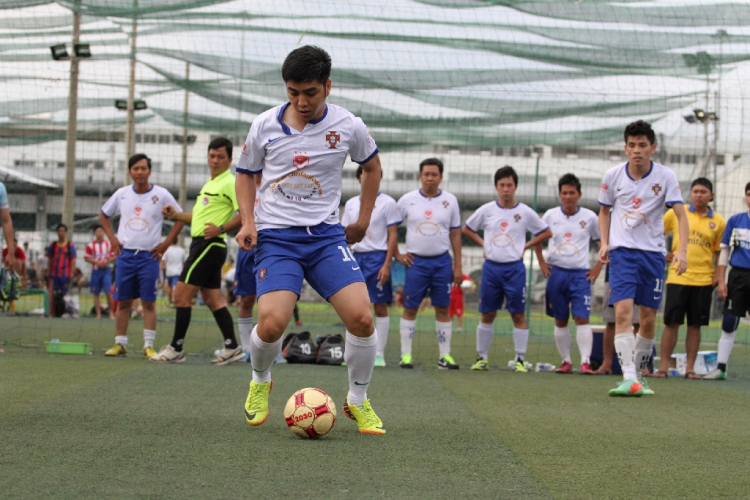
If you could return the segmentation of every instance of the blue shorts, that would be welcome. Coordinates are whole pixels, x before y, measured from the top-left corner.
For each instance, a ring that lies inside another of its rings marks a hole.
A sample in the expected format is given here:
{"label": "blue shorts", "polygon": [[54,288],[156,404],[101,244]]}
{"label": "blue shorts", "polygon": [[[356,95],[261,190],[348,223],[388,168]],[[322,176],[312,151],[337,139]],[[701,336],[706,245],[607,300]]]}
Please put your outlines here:
{"label": "blue shorts", "polygon": [[504,299],[506,299],[506,308],[511,313],[524,313],[526,309],[526,270],[522,260],[506,263],[499,263],[485,259],[483,266],[480,292],[479,313],[486,313],[494,312],[502,308]]}
{"label": "blue shorts", "polygon": [[178,282],[179,280],[179,275],[175,276],[172,276],[166,277],[166,281],[168,285],[170,288],[174,288]]}
{"label": "blue shorts", "polygon": [[159,260],[152,258],[152,252],[123,249],[121,255],[117,257],[116,263],[114,300],[127,300],[138,298],[147,302],[155,302],[159,275]]}
{"label": "blue shorts", "polygon": [[405,282],[403,291],[404,303],[404,308],[418,308],[429,289],[433,306],[446,307],[450,306],[450,298],[453,275],[452,259],[449,253],[445,251],[442,255],[427,257],[414,255],[412,265],[405,270]]}
{"label": "blue shorts", "polygon": [[660,253],[620,247],[610,252],[610,263],[609,284],[611,291],[609,305],[613,305],[617,302],[628,299],[634,299],[635,304],[655,309],[659,308],[664,288],[664,279],[665,257]]}
{"label": "blue shorts", "polygon": [[92,294],[97,295],[101,293],[109,294],[111,291],[111,271],[109,268],[107,268],[92,270],[90,284],[90,290]]}
{"label": "blue shorts", "polygon": [[301,226],[279,229],[264,229],[258,232],[258,242],[255,252],[255,271],[257,292],[258,296],[277,290],[288,290],[300,295],[302,289],[303,279],[307,281],[318,294],[327,299],[346,286],[356,282],[365,282],[360,267],[352,256],[345,238],[343,227],[339,224],[321,224],[309,227]]}
{"label": "blue shorts", "polygon": [[240,249],[237,256],[237,261],[235,267],[235,276],[233,288],[233,294],[236,296],[248,296],[256,294],[256,279],[254,273],[254,269],[255,251],[247,251]]}
{"label": "blue shorts", "polygon": [[546,314],[558,320],[568,320],[571,309],[573,318],[589,318],[591,306],[591,287],[586,275],[588,269],[567,269],[559,267],[553,267],[546,286]]}
{"label": "blue shorts", "polygon": [[385,284],[379,285],[378,274],[384,263],[387,253],[386,251],[372,251],[370,252],[353,253],[354,257],[361,268],[372,304],[388,303],[392,302],[392,282],[390,276]]}
{"label": "blue shorts", "polygon": [[60,292],[64,294],[68,293],[70,282],[70,277],[56,277],[51,277],[53,289],[53,292]]}

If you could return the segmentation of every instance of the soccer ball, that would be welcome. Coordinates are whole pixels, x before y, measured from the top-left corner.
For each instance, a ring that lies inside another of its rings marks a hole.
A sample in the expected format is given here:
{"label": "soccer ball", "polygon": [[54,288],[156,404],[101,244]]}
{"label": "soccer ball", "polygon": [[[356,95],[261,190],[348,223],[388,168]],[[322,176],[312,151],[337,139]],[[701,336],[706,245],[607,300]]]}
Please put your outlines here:
{"label": "soccer ball", "polygon": [[336,408],[334,402],[324,391],[314,388],[305,388],[294,393],[289,399],[285,407],[284,414],[287,425],[294,434],[302,438],[316,439],[326,434],[333,428],[336,418]]}
{"label": "soccer ball", "polygon": [[473,286],[473,282],[470,280],[463,280],[460,287],[463,291],[468,291],[472,289]]}

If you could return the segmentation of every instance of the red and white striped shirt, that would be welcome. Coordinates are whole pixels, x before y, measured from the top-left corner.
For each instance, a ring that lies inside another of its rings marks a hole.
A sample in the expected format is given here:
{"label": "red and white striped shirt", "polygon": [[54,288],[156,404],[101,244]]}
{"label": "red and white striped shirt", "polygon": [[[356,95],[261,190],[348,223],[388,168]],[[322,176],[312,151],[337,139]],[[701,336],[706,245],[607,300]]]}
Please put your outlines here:
{"label": "red and white striped shirt", "polygon": [[91,258],[98,262],[106,261],[110,256],[112,252],[110,242],[107,240],[98,241],[100,240],[94,240],[86,246],[85,253],[86,256]]}

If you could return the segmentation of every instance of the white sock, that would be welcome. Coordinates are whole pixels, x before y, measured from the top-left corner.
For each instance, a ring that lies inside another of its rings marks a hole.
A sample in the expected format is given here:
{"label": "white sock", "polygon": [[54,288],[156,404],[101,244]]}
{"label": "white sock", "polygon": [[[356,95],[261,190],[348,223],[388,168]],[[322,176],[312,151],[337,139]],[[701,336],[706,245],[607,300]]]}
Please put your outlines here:
{"label": "white sock", "polygon": [[439,357],[442,358],[445,356],[450,354],[452,333],[452,322],[440,322],[436,320],[435,325],[436,334],[438,339],[439,347]]}
{"label": "white sock", "polygon": [[378,340],[376,352],[376,355],[380,356],[384,356],[384,353],[388,338],[390,325],[390,319],[387,315],[386,317],[376,317],[375,324],[376,322],[376,327]]}
{"label": "white sock", "polygon": [[735,337],[736,331],[730,332],[722,331],[722,333],[718,344],[717,363],[727,364],[735,341]]}
{"label": "white sock", "polygon": [[143,330],[144,344],[144,349],[149,347],[153,347],[156,335],[156,334],[155,330],[151,330],[145,329]]}
{"label": "white sock", "polygon": [[524,356],[526,352],[528,343],[529,335],[529,329],[519,329],[514,327],[513,332],[514,345],[515,347],[516,358],[520,360],[524,360]]}
{"label": "white sock", "polygon": [[253,371],[252,378],[254,382],[265,383],[271,381],[271,368],[277,355],[281,352],[283,337],[272,343],[267,343],[261,340],[257,333],[257,324],[253,329],[251,335],[250,349],[251,357],[251,363]]}
{"label": "white sock", "polygon": [[407,320],[402,318],[400,322],[401,353],[402,357],[406,354],[411,354],[412,346],[412,340],[414,335],[416,320]]}
{"label": "white sock", "polygon": [[244,352],[250,352],[251,338],[253,327],[253,316],[245,318],[241,317],[237,319],[240,342]]}
{"label": "white sock", "polygon": [[624,380],[637,380],[635,361],[635,339],[631,331],[616,334],[614,340],[615,348],[622,370]]}
{"label": "white sock", "polygon": [[477,327],[476,334],[476,342],[478,355],[481,359],[488,360],[488,354],[494,333],[493,323],[487,324],[480,322]]}
{"label": "white sock", "polygon": [[561,356],[564,362],[571,362],[570,352],[570,348],[571,340],[570,330],[568,326],[562,327],[554,326],[554,337],[556,345]]}
{"label": "white sock", "polygon": [[581,356],[581,364],[589,364],[591,352],[593,348],[593,332],[590,324],[585,324],[583,325],[578,325],[576,329],[576,340]]}
{"label": "white sock", "polygon": [[653,349],[655,341],[654,339],[647,339],[636,333],[634,344],[634,348],[635,354],[634,358],[637,376],[641,376],[642,372],[646,368],[653,353]]}
{"label": "white sock", "polygon": [[347,365],[349,380],[349,386],[348,399],[349,403],[357,406],[361,406],[363,401],[367,396],[367,392],[373,371],[378,339],[378,333],[376,329],[370,337],[362,338],[354,335],[347,331],[345,345],[344,360]]}
{"label": "white sock", "polygon": [[127,347],[128,342],[128,338],[126,334],[125,336],[116,336],[115,339],[116,344],[122,345],[123,347]]}

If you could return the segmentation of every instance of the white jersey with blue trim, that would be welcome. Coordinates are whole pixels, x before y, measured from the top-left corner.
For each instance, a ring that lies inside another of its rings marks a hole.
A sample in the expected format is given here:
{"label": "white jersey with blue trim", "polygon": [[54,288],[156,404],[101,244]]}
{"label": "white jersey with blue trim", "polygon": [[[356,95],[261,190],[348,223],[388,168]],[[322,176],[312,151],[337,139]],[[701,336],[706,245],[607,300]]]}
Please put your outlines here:
{"label": "white jersey with blue trim", "polygon": [[183,211],[169,191],[162,187],[152,184],[152,188],[141,194],[136,192],[133,185],[125,186],[118,189],[102,207],[101,212],[108,218],[120,213],[120,219],[117,234],[117,238],[123,248],[134,250],[149,251],[156,247],[161,241],[163,218],[161,209],[168,205],[172,205],[177,213]]}
{"label": "white jersey with blue trim", "polygon": [[406,252],[425,257],[441,255],[451,248],[450,237],[450,229],[457,229],[461,227],[459,206],[456,197],[448,192],[442,191],[434,197],[430,198],[421,193],[421,189],[404,194],[399,200],[397,205],[401,222],[407,219]]}
{"label": "white jersey with blue trim", "polygon": [[[387,194],[379,193],[376,199],[370,222],[365,236],[361,242],[354,244],[351,248],[353,252],[386,251],[388,246],[388,227],[392,225],[398,225],[401,221],[397,208],[395,200]],[[350,199],[346,202],[341,222],[344,227],[358,220],[360,209],[361,197],[357,196]]]}
{"label": "white jersey with blue trim", "polygon": [[666,255],[667,251],[663,231],[663,216],[667,205],[684,204],[677,177],[673,171],[663,165],[652,162],[650,171],[637,181],[632,178],[628,171],[628,161],[609,169],[605,174],[598,201],[600,205],[612,208],[608,247],[610,251],[620,247],[656,252]]}
{"label": "white jersey with blue trim", "polygon": [[598,217],[593,211],[579,206],[576,212],[571,215],[566,214],[562,206],[549,209],[542,217],[542,221],[548,224],[553,234],[550,238],[546,260],[548,264],[567,269],[590,269],[589,256],[590,240],[598,241],[600,237],[598,225]]}
{"label": "white jersey with blue trim", "polygon": [[484,250],[486,259],[499,263],[515,262],[521,260],[526,242],[526,233],[530,232],[535,236],[546,230],[548,226],[533,209],[518,201],[514,207],[506,209],[500,206],[497,200],[483,205],[472,214],[466,222],[466,227],[475,232],[484,229]]}
{"label": "white jersey with blue trim", "polygon": [[289,102],[262,113],[253,121],[236,169],[238,173],[251,174],[262,172],[261,197],[255,214],[257,230],[298,226],[314,226],[321,223],[338,224],[342,173],[347,154],[351,156],[352,161],[361,164],[369,162],[379,151],[362,120],[340,106],[327,104],[323,115],[320,119],[309,122],[301,132],[290,127],[280,121]]}

